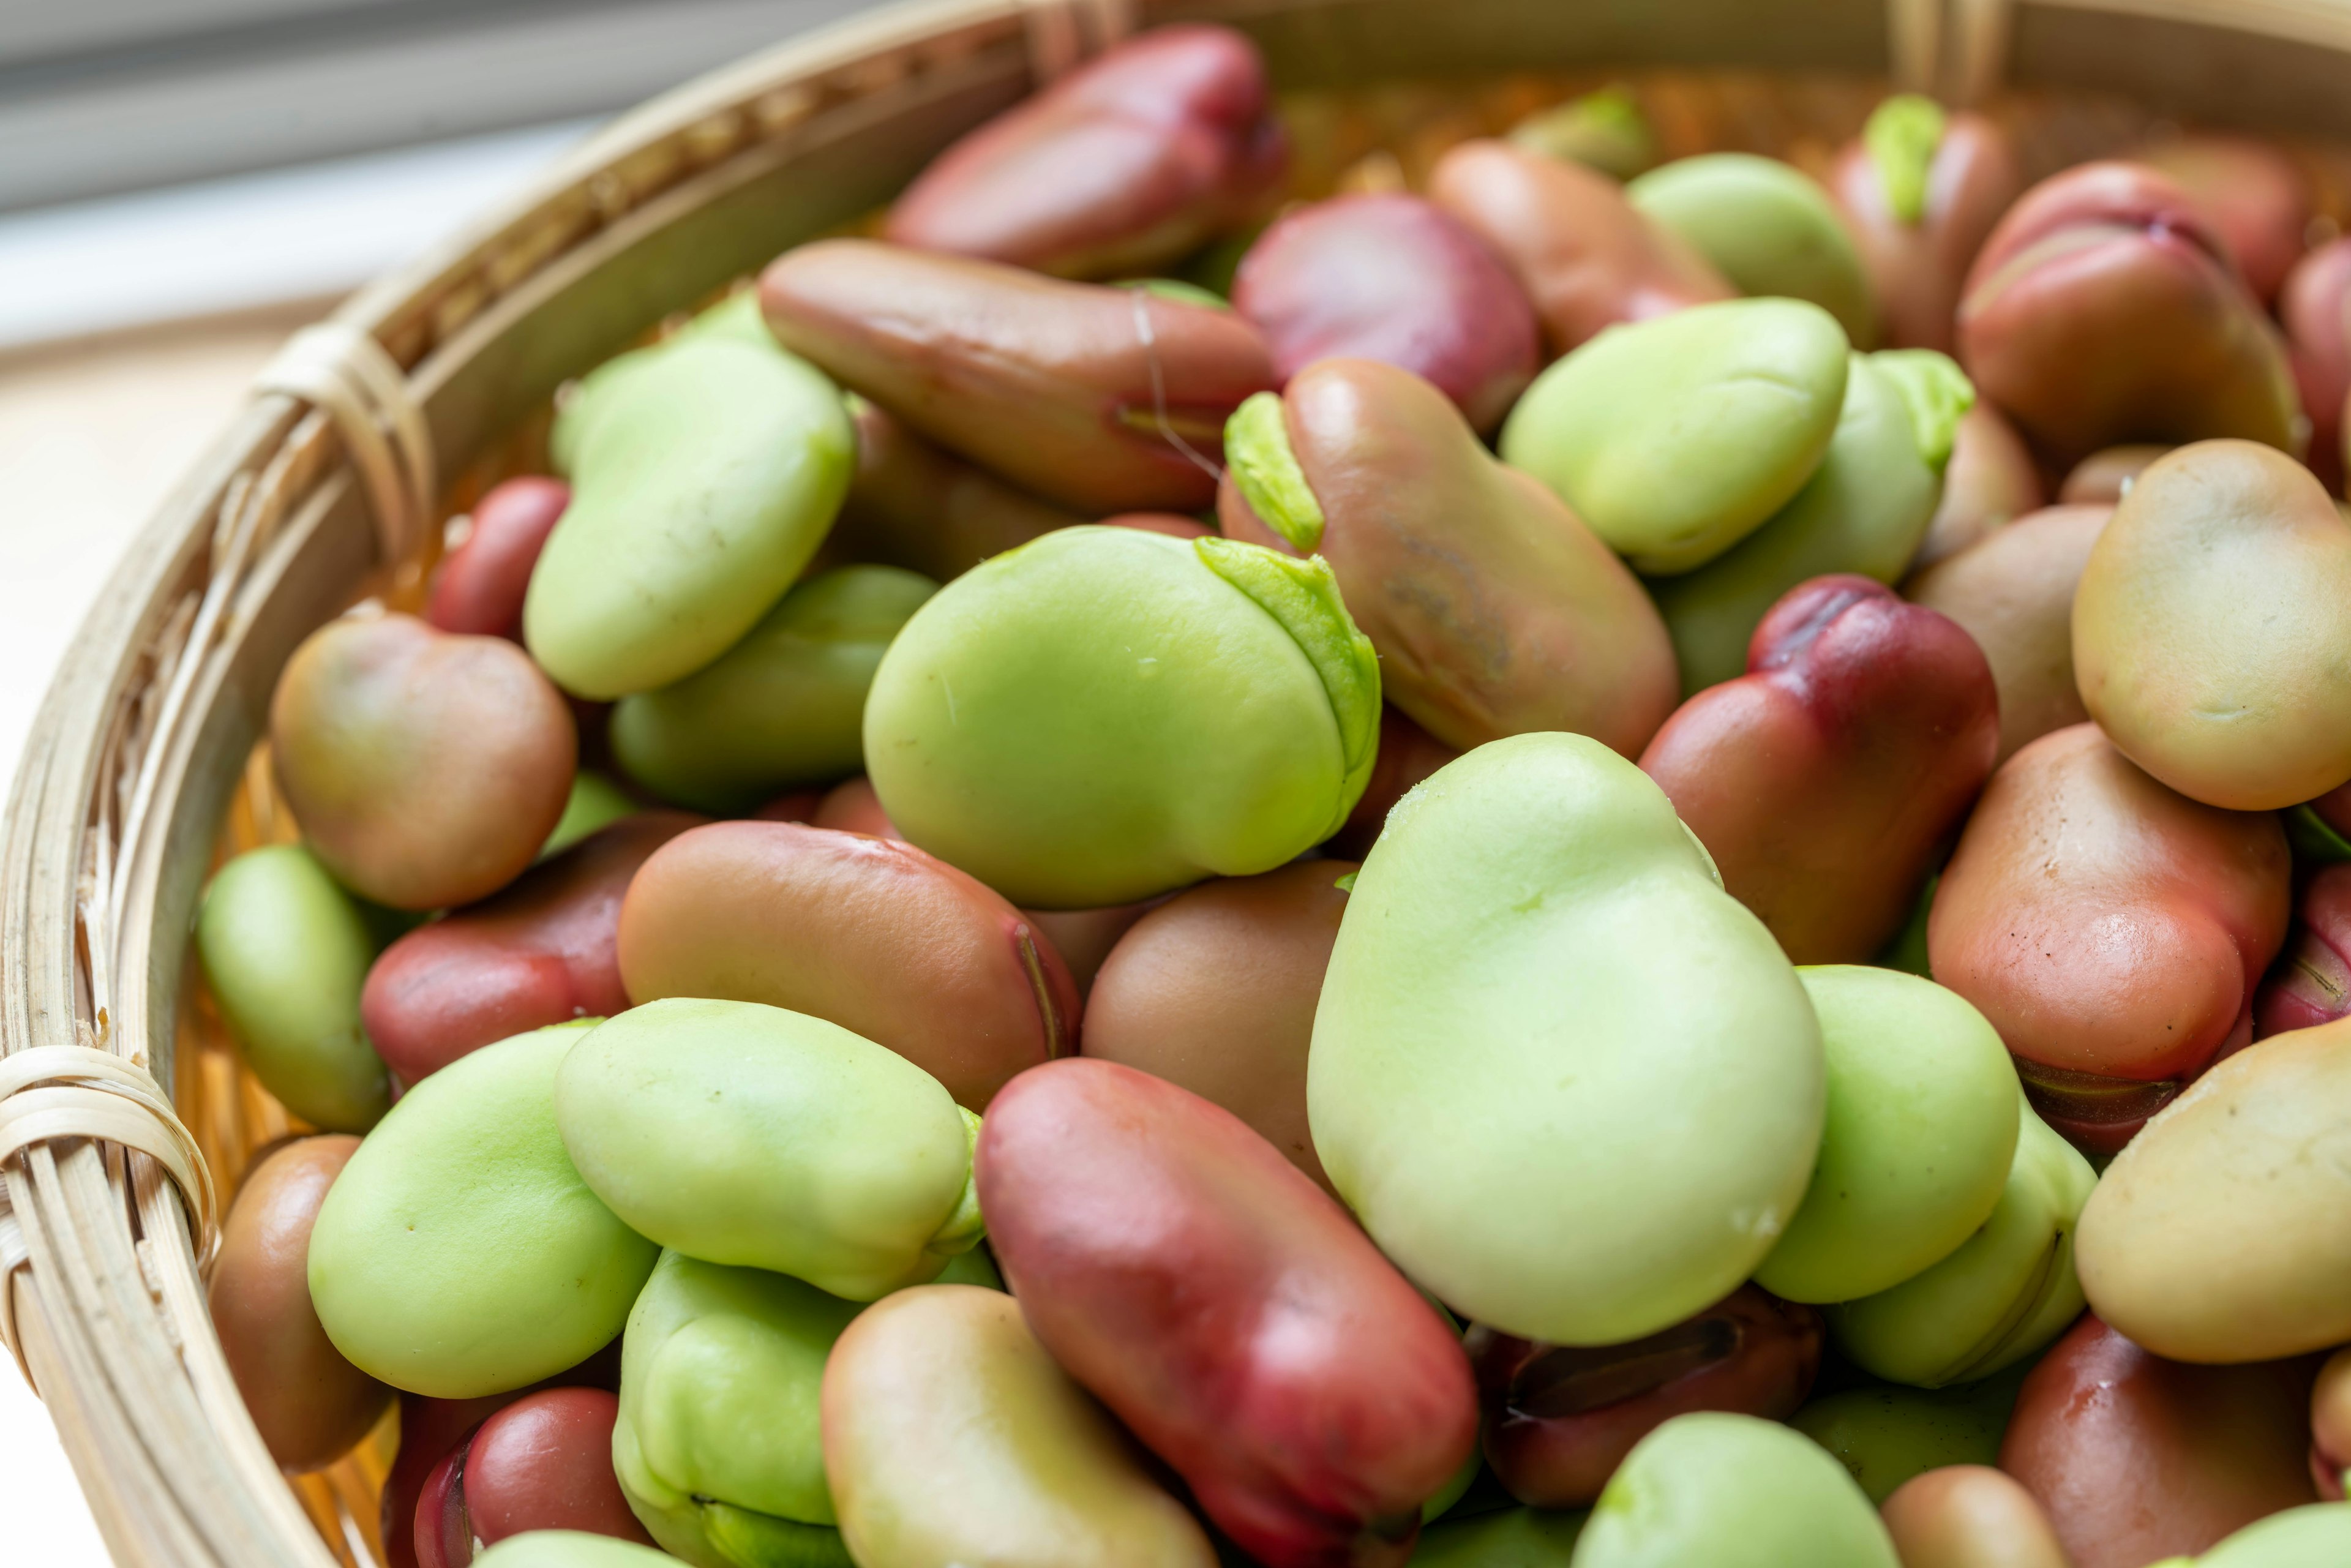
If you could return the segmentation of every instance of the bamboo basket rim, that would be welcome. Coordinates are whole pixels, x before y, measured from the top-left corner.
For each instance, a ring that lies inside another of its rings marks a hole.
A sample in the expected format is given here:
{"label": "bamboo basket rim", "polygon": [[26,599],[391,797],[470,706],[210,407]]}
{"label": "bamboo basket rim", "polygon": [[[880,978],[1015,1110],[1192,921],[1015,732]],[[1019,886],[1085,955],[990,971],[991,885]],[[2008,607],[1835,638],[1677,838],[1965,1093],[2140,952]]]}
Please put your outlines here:
{"label": "bamboo basket rim", "polygon": [[[264,691],[290,643],[273,612],[324,580],[350,580],[369,568],[416,570],[452,446],[465,454],[465,379],[628,248],[758,174],[791,169],[878,120],[963,95],[1013,95],[1052,78],[1140,26],[1199,18],[1249,27],[1301,16],[1344,20],[1426,0],[911,0],[793,39],[656,99],[591,136],[498,212],[353,296],[272,364],[235,421],[134,541],[68,650],[23,749],[0,842],[0,1335],[48,1407],[115,1562],[155,1568],[326,1568],[339,1560],[265,1450],[230,1378],[204,1302],[203,1268],[218,1232],[213,1177],[171,1100],[172,1054],[189,908],[219,813],[193,810],[223,736],[253,733],[253,681]],[[1855,10],[1882,6],[1886,70],[1894,85],[1979,102],[2001,86],[2019,26],[2064,12],[2134,18],[2325,48],[2351,71],[2351,0],[1843,0]],[[355,1538],[341,1556],[371,1561]]]}

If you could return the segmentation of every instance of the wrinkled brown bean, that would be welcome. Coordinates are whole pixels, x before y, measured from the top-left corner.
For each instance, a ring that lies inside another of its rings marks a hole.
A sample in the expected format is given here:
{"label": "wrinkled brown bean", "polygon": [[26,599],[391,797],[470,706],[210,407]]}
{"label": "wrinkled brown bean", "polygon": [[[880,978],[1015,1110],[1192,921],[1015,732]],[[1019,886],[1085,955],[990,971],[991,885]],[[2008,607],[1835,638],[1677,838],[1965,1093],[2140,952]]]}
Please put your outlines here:
{"label": "wrinkled brown bean", "polygon": [[2017,1481],[1998,1469],[1980,1465],[1950,1465],[1924,1472],[1901,1485],[1881,1506],[1881,1514],[1905,1568],[2074,1568],[2039,1502]]}
{"label": "wrinkled brown bean", "polygon": [[329,622],[298,646],[280,676],[270,709],[271,752],[279,786],[314,853],[352,892],[398,909],[423,910],[473,902],[497,891],[528,866],[564,810],[576,763],[576,730],[565,700],[521,648],[500,638],[445,634],[413,616],[386,614]]}
{"label": "wrinkled brown bean", "polygon": [[392,1399],[392,1390],[349,1363],[329,1340],[310,1301],[306,1264],[310,1229],[329,1186],[360,1141],[342,1134],[299,1138],[271,1152],[248,1172],[224,1224],[220,1254],[208,1287],[208,1304],[228,1368],[274,1460],[289,1472],[311,1471],[334,1462],[360,1440],[381,1416]]}
{"label": "wrinkled brown bean", "polygon": [[967,135],[939,155],[894,203],[883,231],[896,244],[986,257],[1065,277],[1111,277],[1153,270],[1250,218],[1276,197],[1287,168],[1288,148],[1257,48],[1246,37],[1225,26],[1161,26],[1113,48]]}
{"label": "wrinkled brown bean", "polygon": [[[1291,379],[1266,436],[1309,494],[1301,500],[1280,489],[1254,493],[1275,515],[1256,510],[1249,477],[1270,455],[1236,447],[1218,506],[1227,536],[1329,560],[1349,612],[1380,654],[1384,695],[1439,740],[1466,748],[1523,731],[1563,729],[1590,735],[1627,756],[1636,753],[1673,708],[1678,683],[1666,626],[1636,578],[1560,499],[1530,477],[1494,460],[1444,395],[1417,376],[1369,360],[1326,360]],[[1316,508],[1310,519],[1280,509],[1274,503]]]}
{"label": "wrinkled brown bean", "polygon": [[1319,995],[1347,896],[1333,884],[1356,866],[1349,861],[1307,861],[1254,877],[1217,880],[1181,894],[1139,920],[1105,961],[1087,1006],[1084,1055],[1123,1063],[1172,1082],[1239,1116],[1320,1185],[1330,1187],[1308,1130],[1305,1094],[1307,1051]]}
{"label": "wrinkled brown bean", "polygon": [[612,1440],[620,1406],[616,1395],[601,1388],[558,1387],[527,1395],[490,1415],[468,1438],[442,1459],[426,1481],[417,1502],[414,1535],[419,1568],[458,1568],[474,1561],[480,1547],[535,1530],[577,1531],[653,1545],[653,1540],[628,1505],[613,1469]]}
{"label": "wrinkled brown bean", "polygon": [[981,562],[1049,531],[1087,521],[1084,516],[1040,500],[926,441],[862,397],[852,407],[858,444],[858,466],[827,547],[843,558],[906,568],[945,582]]}
{"label": "wrinkled brown bean", "polygon": [[678,996],[766,1003],[825,1019],[899,1052],[939,1079],[960,1104],[978,1112],[1016,1072],[1073,1050],[1080,1006],[1073,980],[1050,941],[1017,909],[971,877],[906,843],[796,824],[736,821],[691,830],[661,847],[636,874],[622,908],[618,946],[620,970],[632,1002]]}
{"label": "wrinkled brown bean", "polygon": [[1979,399],[1959,420],[1944,477],[1942,496],[1927,534],[1907,570],[1914,574],[1970,547],[1992,531],[2043,507],[2044,491],[2036,463],[2020,435],[1991,403]]}
{"label": "wrinkled brown bean", "polygon": [[660,844],[705,820],[688,812],[659,810],[639,813],[606,827],[529,872],[498,895],[410,932],[388,947],[371,969],[360,999],[361,1019],[380,1054],[406,1084],[411,1085],[477,1047],[575,1018],[609,1016],[629,1006],[615,954],[621,901],[637,870]]}
{"label": "wrinkled brown bean", "polygon": [[546,541],[570,501],[569,486],[542,476],[509,478],[486,493],[472,507],[469,532],[436,568],[424,614],[424,620],[444,632],[520,639],[523,604],[530,573]]}
{"label": "wrinkled brown bean", "polygon": [[1473,1324],[1464,1341],[1480,1385],[1484,1457],[1506,1490],[1522,1504],[1554,1509],[1587,1507],[1596,1499],[1625,1457],[1641,1438],[1673,1416],[1694,1411],[1728,1411],[1782,1421],[1802,1405],[1818,1370],[1823,1337],[1823,1319],[1814,1308],[1781,1301],[1750,1284],[1683,1323],[1628,1344],[1576,1348],[1532,1343]]}
{"label": "wrinkled brown bean", "polygon": [[1336,357],[1375,360],[1412,371],[1445,392],[1478,432],[1491,434],[1536,372],[1540,344],[1533,310],[1518,283],[1486,243],[1441,209],[1414,195],[1383,193],[1339,197],[1297,209],[1270,226],[1246,255],[1236,276],[1232,305],[1265,332],[1280,379],[1287,382],[1313,361]]}
{"label": "wrinkled brown bean", "polygon": [[1490,245],[1517,277],[1541,319],[1551,354],[1563,355],[1616,322],[1645,319],[1694,304],[1734,298],[1737,291],[1686,242],[1652,223],[1630,204],[1617,183],[1603,174],[1501,141],[1476,139],[1458,144],[1439,160],[1430,176],[1429,197]]}
{"label": "wrinkled brown bean", "polygon": [[1978,543],[1907,580],[1906,597],[1950,617],[1971,634],[1986,654],[1998,690],[2001,729],[1999,761],[2042,736],[2087,720],[2074,675],[2071,617],[2074,591],[2089,553],[2112,511],[2107,506],[2063,506],[2037,511],[1991,533]]}
{"label": "wrinkled brown bean", "polygon": [[1899,212],[1878,160],[1861,138],[1848,142],[1838,153],[1827,183],[1845,215],[1877,299],[1883,346],[1951,350],[1960,288],[1970,265],[1993,227],[2022,189],[2022,174],[2007,134],[1997,123],[1972,112],[1950,114],[1923,169],[1923,204],[1914,216]]}
{"label": "wrinkled brown bean", "polygon": [[2156,444],[2129,444],[2103,449],[2085,458],[2068,473],[2059,491],[2059,505],[2095,505],[2110,507],[2120,501],[2144,469],[2173,448]]}
{"label": "wrinkled brown bean", "polygon": [[1172,301],[1147,292],[1066,282],[990,262],[923,253],[866,240],[821,240],[785,253],[762,274],[759,295],[768,324],[781,342],[920,434],[1050,501],[1096,516],[1134,509],[1199,510],[1212,499],[1223,423],[1243,399],[1273,384],[1272,361],[1260,333],[1235,312]]}
{"label": "wrinkled brown bean", "polygon": [[2051,460],[2068,464],[2105,446],[2133,441],[2242,437],[2293,452],[2302,444],[2298,401],[2281,339],[2230,259],[2226,246],[2194,198],[2162,173],[2137,164],[2098,162],[2075,166],[2037,186],[2011,209],[1979,255],[1968,279],[1958,319],[1959,356],[1980,392],[2001,406]]}
{"label": "wrinkled brown bean", "polygon": [[2345,403],[2351,392],[2351,237],[2337,238],[2307,253],[2288,275],[2277,305],[2288,336],[2303,407],[2313,426],[2306,462],[2332,494],[2342,495],[2345,486]]}
{"label": "wrinkled brown bean", "polygon": [[1391,705],[1383,707],[1379,743],[1373,771],[1364,792],[1341,831],[1328,842],[1329,852],[1360,861],[1376,840],[1393,806],[1411,789],[1460,755],[1459,751],[1437,740]]}
{"label": "wrinkled brown bean", "polygon": [[2075,1568],[2141,1568],[2162,1557],[2199,1552],[2252,1521],[2314,1499],[2306,1467],[2307,1401],[2314,1368],[2307,1359],[2227,1367],[2192,1366],[2157,1358],[2092,1315],[2084,1317],[2041,1361],[2025,1380],[2001,1448],[2000,1466],[2039,1499]]}
{"label": "wrinkled brown bean", "polygon": [[2275,144],[2256,138],[2206,132],[2152,141],[2134,152],[2133,160],[2161,170],[2201,203],[2256,297],[2272,302],[2303,250],[2314,209],[2310,183],[2295,162]]}

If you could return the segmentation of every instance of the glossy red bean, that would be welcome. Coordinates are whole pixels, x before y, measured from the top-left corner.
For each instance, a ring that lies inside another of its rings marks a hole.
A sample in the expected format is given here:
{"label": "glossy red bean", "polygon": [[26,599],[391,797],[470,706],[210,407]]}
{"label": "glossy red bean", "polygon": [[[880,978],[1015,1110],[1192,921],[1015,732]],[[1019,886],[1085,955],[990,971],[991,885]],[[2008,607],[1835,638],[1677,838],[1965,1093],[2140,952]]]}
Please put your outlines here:
{"label": "glossy red bean", "polygon": [[653,1545],[650,1536],[627,1505],[613,1469],[611,1444],[619,1410],[617,1396],[601,1388],[560,1387],[527,1395],[489,1416],[472,1435],[438,1462],[419,1494],[414,1531],[418,1568],[457,1568],[475,1560],[476,1550],[532,1530],[573,1530]]}
{"label": "glossy red bean", "polygon": [[570,502],[569,486],[550,477],[525,476],[504,481],[486,493],[472,507],[470,531],[437,567],[423,617],[441,631],[520,640],[524,597],[541,549]]}

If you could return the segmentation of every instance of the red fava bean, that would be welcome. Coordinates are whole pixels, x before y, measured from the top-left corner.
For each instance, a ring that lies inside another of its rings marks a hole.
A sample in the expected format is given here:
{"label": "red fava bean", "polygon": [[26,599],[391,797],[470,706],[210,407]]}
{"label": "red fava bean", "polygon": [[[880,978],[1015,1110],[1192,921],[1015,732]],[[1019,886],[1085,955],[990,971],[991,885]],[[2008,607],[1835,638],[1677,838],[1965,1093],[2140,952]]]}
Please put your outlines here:
{"label": "red fava bean", "polygon": [[1275,198],[1287,169],[1289,144],[1273,110],[1262,59],[1247,37],[1225,26],[1165,26],[1117,47],[969,134],[935,160],[893,205],[883,234],[895,244],[993,259],[1064,277],[1098,277],[1151,271],[1253,217]]}
{"label": "red fava bean", "polygon": [[1928,951],[1935,978],[1978,1007],[2008,1043],[2036,1112],[2083,1150],[2111,1154],[2211,1062],[2250,1041],[2255,984],[2285,936],[2291,862],[2275,814],[2225,811],[2180,797],[2132,765],[2089,723],[2053,732],[2022,749],[1991,778],[1941,879],[1928,922]]}
{"label": "red fava bean", "polygon": [[1998,1463],[2038,1499],[2075,1568],[2140,1568],[2159,1559],[2199,1553],[2241,1528],[2276,1511],[2316,1500],[2306,1466],[2308,1400],[2314,1369],[2309,1358],[2229,1366],[2193,1366],[2158,1359],[2094,1316],[2085,1315],[2027,1375],[2003,1440]]}
{"label": "red fava bean", "polygon": [[1991,773],[2000,740],[1994,678],[1980,649],[1956,623],[1863,577],[1815,578],[1787,593],[1756,628],[1746,675],[1699,693],[1683,705],[1646,749],[1640,761],[1715,860],[1726,889],[1759,915],[1795,964],[1864,962],[1902,926],[1942,846]]}
{"label": "red fava bean", "polygon": [[2286,277],[2278,308],[2289,338],[2294,369],[2303,406],[2313,425],[2307,464],[2333,495],[2342,495],[2345,483],[2345,403],[2351,395],[2351,237],[2339,237],[2307,253]]}
{"label": "red fava bean", "polygon": [[472,508],[470,530],[463,541],[442,559],[434,576],[423,619],[441,631],[520,640],[523,605],[529,578],[541,550],[569,503],[570,487],[558,479],[527,476],[505,481],[486,493]]}
{"label": "red fava bean", "polygon": [[497,895],[404,935],[385,950],[370,970],[360,998],[361,1020],[379,1052],[405,1084],[413,1084],[475,1049],[526,1031],[582,1017],[609,1016],[629,1006],[615,954],[621,903],[637,870],[659,846],[705,819],[682,811],[652,810],[611,824],[534,869]]}
{"label": "red fava bean", "polygon": [[1276,374],[1285,382],[1314,360],[1339,357],[1377,360],[1414,372],[1440,389],[1480,434],[1491,434],[1532,378],[1540,363],[1538,329],[1532,308],[1509,270],[1482,240],[1437,206],[1410,194],[1377,193],[1338,197],[1293,211],[1268,228],[1240,262],[1232,293],[1233,307],[1262,329],[1273,354]]}
{"label": "red fava bean", "polygon": [[460,1568],[475,1560],[476,1544],[487,1546],[532,1530],[568,1530],[614,1537],[652,1546],[652,1539],[627,1504],[613,1469],[611,1443],[620,1407],[616,1395],[601,1389],[563,1386],[527,1395],[489,1416],[474,1433],[440,1460],[427,1479],[417,1500],[414,1533],[418,1568]]}
{"label": "red fava bean", "polygon": [[2294,925],[2280,960],[2261,987],[2254,1004],[2253,1038],[2258,1039],[2326,1023],[2351,1013],[2351,863],[2323,868],[2304,888],[2297,905]]}
{"label": "red fava bean", "polygon": [[1029,918],[973,877],[902,841],[789,823],[731,821],[689,830],[655,851],[636,874],[620,911],[619,968],[632,1002],[682,996],[761,1002],[827,1019],[902,1054],[938,1078],[960,1104],[979,1112],[1016,1072],[1074,1050],[1081,1001],[1067,966]]}
{"label": "red fava bean", "polygon": [[1450,1327],[1381,1256],[1339,1206],[1238,1118],[1175,1085],[1113,1062],[1075,1059],[1030,1070],[999,1094],[979,1135],[976,1176],[995,1254],[1031,1327],[1055,1360],[1185,1479],[1208,1518],[1267,1568],[1397,1568],[1411,1557],[1422,1506],[1471,1454],[1479,1415],[1470,1367]]}
{"label": "red fava bean", "polygon": [[1640,1438],[1673,1416],[1695,1411],[1723,1411],[1783,1420],[1804,1401],[1818,1372],[1824,1330],[1815,1309],[1782,1301],[1750,1284],[1682,1324],[1627,1344],[1589,1348],[1541,1344],[1473,1325],[1465,1338],[1484,1405],[1482,1445],[1487,1462],[1513,1498],[1534,1508],[1588,1507]]}
{"label": "red fava bean", "polygon": [[1038,498],[929,443],[870,402],[854,399],[852,418],[858,443],[858,466],[826,546],[845,559],[899,566],[946,582],[984,560],[1057,528],[1084,523],[1085,517]]}

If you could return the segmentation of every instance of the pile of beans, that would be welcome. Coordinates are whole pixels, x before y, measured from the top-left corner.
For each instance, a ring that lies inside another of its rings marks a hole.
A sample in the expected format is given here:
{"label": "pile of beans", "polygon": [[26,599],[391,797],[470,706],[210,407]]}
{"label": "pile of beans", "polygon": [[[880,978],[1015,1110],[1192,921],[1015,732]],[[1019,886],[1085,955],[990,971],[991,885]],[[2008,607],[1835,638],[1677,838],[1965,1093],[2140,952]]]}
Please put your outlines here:
{"label": "pile of beans", "polygon": [[1445,152],[1424,186],[1289,204],[1287,137],[1248,42],[1187,26],[1140,37],[952,146],[865,236],[799,246],[743,290],[566,390],[545,476],[506,482],[455,527],[422,617],[362,607],[309,637],[276,687],[268,756],[302,840],[235,857],[212,881],[193,936],[212,995],[259,1081],[316,1133],[262,1153],[230,1213],[212,1310],[261,1436],[288,1471],[332,1463],[399,1405],[382,1529],[392,1568],[2342,1568],[2351,1552],[2351,529],[2336,502],[2351,355],[2351,240],[2327,241],[2300,165],[2262,142],[2184,136],[2024,185],[1997,123],[1895,97],[1821,181],[1743,153],[1665,162],[1632,94],[1605,91]]}

